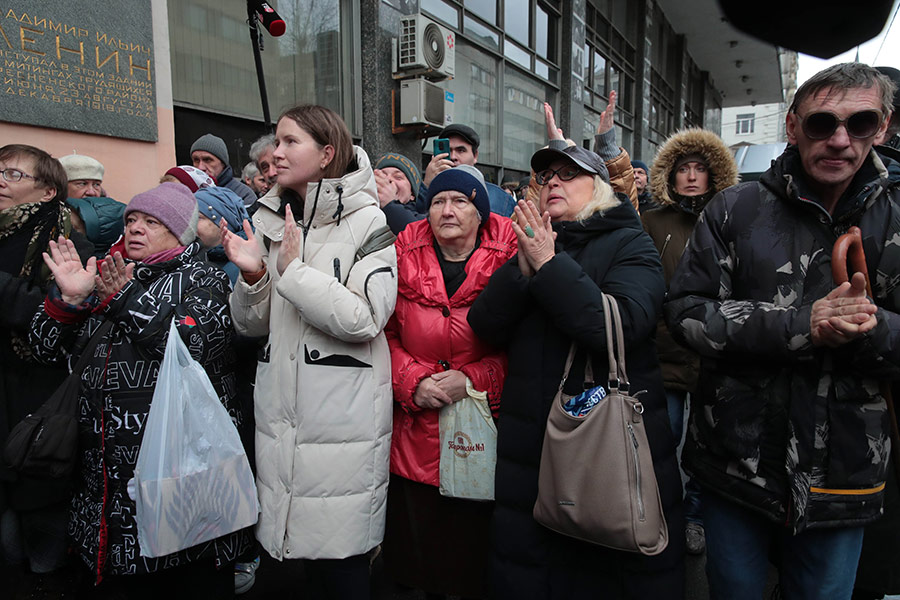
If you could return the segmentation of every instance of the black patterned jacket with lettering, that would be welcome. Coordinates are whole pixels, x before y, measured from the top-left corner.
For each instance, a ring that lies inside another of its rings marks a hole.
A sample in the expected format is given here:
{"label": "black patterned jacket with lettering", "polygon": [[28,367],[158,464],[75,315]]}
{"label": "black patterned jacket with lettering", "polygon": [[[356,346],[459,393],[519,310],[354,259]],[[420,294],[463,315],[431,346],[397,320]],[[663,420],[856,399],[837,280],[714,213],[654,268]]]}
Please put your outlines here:
{"label": "black patterned jacket with lettering", "polygon": [[[667,322],[675,337],[701,354],[700,379],[692,403],[688,440],[683,459],[685,468],[706,488],[798,531],[809,528],[860,525],[880,516],[889,450],[886,404],[879,390],[879,380],[900,378],[900,190],[890,187],[887,168],[874,151],[870,153],[831,215],[811,197],[796,148],[790,147],[759,180],[726,189],[711,200],[702,213],[672,281],[665,309]],[[831,252],[834,241],[852,225],[860,226],[877,310],[877,325],[870,333],[834,349],[813,346],[810,334],[811,305],[834,288],[831,271]]]}
{"label": "black patterned jacket with lettering", "polygon": [[72,364],[105,319],[114,322],[105,339],[100,342],[88,367],[83,371],[80,404],[80,468],[76,476],[69,530],[76,551],[93,571],[98,582],[106,574],[126,575],[152,572],[203,558],[225,563],[234,559],[247,541],[245,534],[235,533],[159,559],[141,557],[135,520],[135,503],[128,494],[127,485],[132,478],[156,381],[164,354],[170,322],[174,318],[191,355],[205,368],[213,385],[234,420],[238,417],[233,402],[235,391],[230,345],[232,325],[228,304],[229,282],[224,272],[196,258],[200,248],[196,241],[171,261],[149,265],[137,262],[133,279],[108,300],[93,308],[88,302],[78,308],[63,304],[55,287],[32,322],[31,339],[37,358],[45,362],[61,361],[72,353]]}

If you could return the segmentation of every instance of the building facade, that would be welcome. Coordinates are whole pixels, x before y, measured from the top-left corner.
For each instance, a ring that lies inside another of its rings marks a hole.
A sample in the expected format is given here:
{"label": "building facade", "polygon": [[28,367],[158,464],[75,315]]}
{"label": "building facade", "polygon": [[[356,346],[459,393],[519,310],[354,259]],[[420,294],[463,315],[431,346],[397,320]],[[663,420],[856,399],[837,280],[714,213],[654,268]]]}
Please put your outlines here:
{"label": "building facade", "polygon": [[[270,0],[288,26],[282,37],[262,33],[261,61],[271,118],[297,103],[321,103],[342,115],[355,139],[374,158],[388,151],[402,152],[423,166],[432,158],[428,137],[440,129],[399,125],[397,116],[399,81],[394,74],[392,51],[402,17],[421,13],[453,35],[454,78],[435,83],[449,101],[451,121],[471,125],[481,136],[479,164],[490,182],[528,174],[530,155],[546,143],[543,103],[549,101],[566,136],[589,148],[611,89],[618,91],[616,125],[619,143],[634,157],[649,161],[669,134],[684,126],[698,126],[721,132],[725,107],[784,101],[780,56],[776,49],[737,32],[722,20],[717,0]],[[93,156],[108,166],[104,185],[112,196],[124,201],[154,184],[169,166],[188,163],[191,143],[209,131],[225,139],[235,173],[248,162],[251,142],[272,128],[265,123],[248,22],[247,0],[111,0],[100,4],[83,0],[9,0],[0,15],[0,57],[3,69],[4,112],[0,116],[0,136],[11,143],[34,143],[58,156],[75,151]]]}
{"label": "building facade", "polygon": [[785,127],[787,112],[797,88],[798,55],[793,51],[781,51],[780,58],[784,88],[784,102],[737,106],[724,108],[722,112],[722,129],[721,136],[727,145],[733,149],[742,146],[787,142]]}
{"label": "building facade", "polygon": [[[679,32],[669,13],[719,11],[713,0],[674,4],[647,0],[280,0],[273,4],[287,24],[287,34],[276,39],[264,33],[263,65],[272,119],[293,104],[311,102],[325,105],[342,114],[356,140],[374,157],[392,149],[427,164],[431,153],[422,130],[399,127],[394,121],[399,82],[393,77],[391,53],[401,17],[420,12],[455,33],[455,77],[437,84],[452,95],[452,121],[471,125],[482,137],[478,163],[490,181],[526,174],[531,154],[547,142],[542,103],[551,102],[565,135],[589,147],[611,89],[618,92],[616,123],[619,142],[634,156],[648,161],[669,134],[686,125],[721,131],[723,109],[732,101],[729,86],[723,84],[744,62],[743,77],[765,82],[755,92],[760,101],[783,100],[777,51],[772,47],[756,43],[726,25],[698,34]],[[216,0],[168,1],[177,157],[185,161],[192,141],[209,130],[226,138],[236,170],[247,161],[249,144],[265,131],[244,3],[223,3]],[[729,68],[706,65],[728,51],[737,55]],[[748,48],[767,57],[753,67]],[[705,48],[713,37],[721,48]]]}

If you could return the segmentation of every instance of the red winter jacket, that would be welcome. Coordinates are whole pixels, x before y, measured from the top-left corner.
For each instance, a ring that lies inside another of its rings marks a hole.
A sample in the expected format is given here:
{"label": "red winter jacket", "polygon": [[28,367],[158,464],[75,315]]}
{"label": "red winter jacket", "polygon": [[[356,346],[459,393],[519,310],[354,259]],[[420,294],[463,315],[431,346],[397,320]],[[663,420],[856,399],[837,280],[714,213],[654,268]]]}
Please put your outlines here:
{"label": "red winter jacket", "polygon": [[509,219],[492,214],[480,233],[481,242],[466,264],[466,280],[452,298],[448,299],[430,225],[426,220],[411,223],[401,233],[396,243],[398,271],[398,294],[395,312],[385,330],[391,353],[394,400],[393,433],[391,448],[391,472],[412,480],[435,486],[439,485],[439,411],[434,409],[421,409],[412,398],[421,379],[443,370],[438,361],[447,361],[449,368],[462,371],[471,381],[476,390],[487,392],[492,412],[496,418],[507,365],[505,353],[496,351],[477,338],[467,322],[469,308],[488,281],[492,273],[516,253],[516,238]]}

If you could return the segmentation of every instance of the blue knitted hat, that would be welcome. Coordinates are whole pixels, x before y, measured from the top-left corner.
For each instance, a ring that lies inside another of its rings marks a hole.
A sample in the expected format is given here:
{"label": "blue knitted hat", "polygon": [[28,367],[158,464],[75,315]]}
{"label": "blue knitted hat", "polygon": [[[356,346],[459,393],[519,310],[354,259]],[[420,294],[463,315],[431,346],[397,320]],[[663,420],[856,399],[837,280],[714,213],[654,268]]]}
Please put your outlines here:
{"label": "blue knitted hat", "polygon": [[246,238],[243,229],[243,220],[250,220],[244,204],[242,198],[229,189],[222,187],[205,187],[198,190],[194,195],[197,200],[199,212],[218,226],[223,217],[226,221],[228,229],[242,237]]}
{"label": "blue knitted hat", "polygon": [[481,217],[480,227],[487,223],[490,213],[490,200],[483,176],[475,167],[468,165],[459,165],[441,172],[432,180],[427,192],[426,208],[430,208],[431,202],[434,196],[441,192],[450,190],[459,192],[469,197],[474,189],[476,193],[473,203],[479,212]]}

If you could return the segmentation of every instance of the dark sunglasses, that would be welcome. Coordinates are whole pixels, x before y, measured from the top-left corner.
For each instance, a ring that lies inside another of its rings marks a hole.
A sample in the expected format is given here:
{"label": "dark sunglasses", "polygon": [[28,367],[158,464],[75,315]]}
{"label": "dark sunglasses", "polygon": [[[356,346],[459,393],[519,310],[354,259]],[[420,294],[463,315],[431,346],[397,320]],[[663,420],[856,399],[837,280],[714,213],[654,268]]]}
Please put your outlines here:
{"label": "dark sunglasses", "polygon": [[835,114],[828,112],[818,112],[809,114],[802,118],[802,130],[807,137],[813,140],[822,140],[830,138],[842,123],[845,127],[847,132],[850,137],[861,139],[869,138],[876,133],[883,120],[882,114],[875,110],[865,110],[853,114],[845,119],[841,119]]}
{"label": "dark sunglasses", "polygon": [[547,184],[555,175],[562,181],[570,181],[579,175],[582,170],[579,166],[572,164],[562,166],[558,170],[548,169],[543,170],[535,175],[538,184],[543,185]]}

